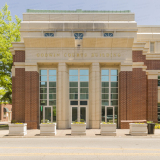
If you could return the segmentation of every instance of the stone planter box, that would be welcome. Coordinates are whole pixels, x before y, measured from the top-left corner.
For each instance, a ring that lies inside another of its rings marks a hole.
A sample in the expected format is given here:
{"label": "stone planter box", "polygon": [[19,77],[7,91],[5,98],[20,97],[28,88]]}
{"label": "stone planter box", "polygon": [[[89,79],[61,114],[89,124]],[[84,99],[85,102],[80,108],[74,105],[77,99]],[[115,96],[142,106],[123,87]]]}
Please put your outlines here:
{"label": "stone planter box", "polygon": [[147,136],[148,131],[147,128],[147,124],[141,124],[131,123],[129,124],[130,128],[130,132],[129,133],[134,136]]}
{"label": "stone planter box", "polygon": [[22,123],[24,124],[9,124],[9,136],[23,136],[27,134],[27,123]]}
{"label": "stone planter box", "polygon": [[105,124],[101,123],[100,125],[101,127],[100,134],[103,136],[116,136],[116,123],[110,124]]}
{"label": "stone planter box", "polygon": [[75,124],[71,123],[71,135],[86,135],[86,123],[82,124]]}
{"label": "stone planter box", "polygon": [[40,124],[40,136],[55,136],[56,134],[56,123],[50,124],[46,124],[48,123],[44,124]]}

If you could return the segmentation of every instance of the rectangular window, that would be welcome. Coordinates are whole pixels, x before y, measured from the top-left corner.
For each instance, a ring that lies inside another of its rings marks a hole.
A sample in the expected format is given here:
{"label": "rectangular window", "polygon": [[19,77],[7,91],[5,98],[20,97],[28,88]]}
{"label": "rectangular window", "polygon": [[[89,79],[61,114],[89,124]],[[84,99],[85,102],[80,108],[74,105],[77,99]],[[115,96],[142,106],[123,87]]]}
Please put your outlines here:
{"label": "rectangular window", "polygon": [[160,74],[158,77],[158,86],[160,86]]}
{"label": "rectangular window", "polygon": [[[40,83],[39,81],[40,85],[40,115],[40,121],[42,124],[43,120],[43,107],[46,106],[51,107],[52,105],[52,113],[53,111],[52,116],[53,122],[56,122],[56,84],[57,74],[55,69],[41,69],[40,72],[40,79],[39,77]],[[44,113],[47,114],[47,112]],[[50,109],[51,111],[51,108]]]}
{"label": "rectangular window", "polygon": [[50,32],[47,32],[43,34],[45,35],[43,36],[48,37],[54,37],[54,33]]}
{"label": "rectangular window", "polygon": [[83,33],[74,33],[75,40],[76,39],[83,39]]}
{"label": "rectangular window", "polygon": [[160,122],[160,103],[158,103],[158,122]]}
{"label": "rectangular window", "polygon": [[89,93],[89,70],[87,69],[70,69],[69,72],[69,98],[73,100],[76,99],[88,99]]}
{"label": "rectangular window", "polygon": [[154,42],[150,42],[150,53],[154,53]]}

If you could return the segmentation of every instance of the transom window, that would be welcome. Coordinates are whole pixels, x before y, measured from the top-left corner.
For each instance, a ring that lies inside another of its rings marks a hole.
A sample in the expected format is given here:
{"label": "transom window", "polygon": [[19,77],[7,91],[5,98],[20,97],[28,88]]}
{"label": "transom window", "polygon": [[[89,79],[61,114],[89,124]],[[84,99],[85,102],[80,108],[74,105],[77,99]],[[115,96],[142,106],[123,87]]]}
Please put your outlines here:
{"label": "transom window", "polygon": [[41,69],[40,72],[40,79],[39,77],[40,81],[40,119],[42,122],[43,118],[43,112],[44,106],[51,106],[54,108],[52,109],[54,113],[53,114],[53,122],[57,121],[56,120],[56,78],[57,80],[56,70],[52,69]]}
{"label": "transom window", "polygon": [[76,39],[83,39],[83,33],[74,33],[75,40]]}
{"label": "transom window", "polygon": [[69,96],[70,100],[74,100],[78,99],[83,100],[84,98],[84,100],[89,98],[89,70],[85,69],[70,69],[69,72]]}
{"label": "transom window", "polygon": [[54,37],[54,33],[44,33],[44,36],[47,37]]}
{"label": "transom window", "polygon": [[104,37],[113,37],[113,33],[104,33]]}

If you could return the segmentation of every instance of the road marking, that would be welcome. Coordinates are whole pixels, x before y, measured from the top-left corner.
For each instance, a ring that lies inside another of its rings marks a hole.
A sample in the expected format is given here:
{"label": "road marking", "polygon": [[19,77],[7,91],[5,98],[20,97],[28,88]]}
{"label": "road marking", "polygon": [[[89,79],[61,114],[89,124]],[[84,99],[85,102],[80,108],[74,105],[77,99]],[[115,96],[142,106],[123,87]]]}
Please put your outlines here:
{"label": "road marking", "polygon": [[88,156],[99,156],[97,155],[102,156],[160,156],[160,153],[8,153],[6,154],[0,154],[0,158],[2,156],[57,156],[55,155],[60,156],[85,156],[83,155]]}
{"label": "road marking", "polygon": [[91,150],[131,150],[146,151],[160,151],[160,149],[146,149],[142,148],[144,149],[140,148],[99,148],[85,147],[0,147],[0,149],[73,149],[88,150],[86,149]]}

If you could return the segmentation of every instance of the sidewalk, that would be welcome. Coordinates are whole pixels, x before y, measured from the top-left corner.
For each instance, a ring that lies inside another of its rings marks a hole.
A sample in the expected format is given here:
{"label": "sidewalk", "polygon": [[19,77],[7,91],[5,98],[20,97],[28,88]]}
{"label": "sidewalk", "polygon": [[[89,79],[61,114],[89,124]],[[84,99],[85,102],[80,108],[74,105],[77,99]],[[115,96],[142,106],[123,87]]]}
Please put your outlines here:
{"label": "sidewalk", "polygon": [[[38,129],[33,129],[27,130],[27,135],[23,136],[8,136],[9,131],[8,128],[8,127],[4,128],[0,128],[0,138],[68,138],[81,137],[86,138],[84,137],[98,138],[111,137],[109,136],[101,136],[100,133],[100,129],[87,129],[86,132],[86,136],[71,136],[71,129],[67,129],[61,130],[63,129],[57,129],[57,133],[56,136],[40,136],[40,130]],[[144,139],[144,137],[149,138],[160,138],[160,129],[155,129],[155,133],[154,135],[150,134],[146,136],[134,136],[129,135],[129,129],[117,129],[116,131],[117,135],[115,136],[110,136],[113,137],[121,137],[125,138],[124,137],[128,138],[133,137],[131,138],[136,137],[136,138],[140,137],[139,138],[143,137]]]}

